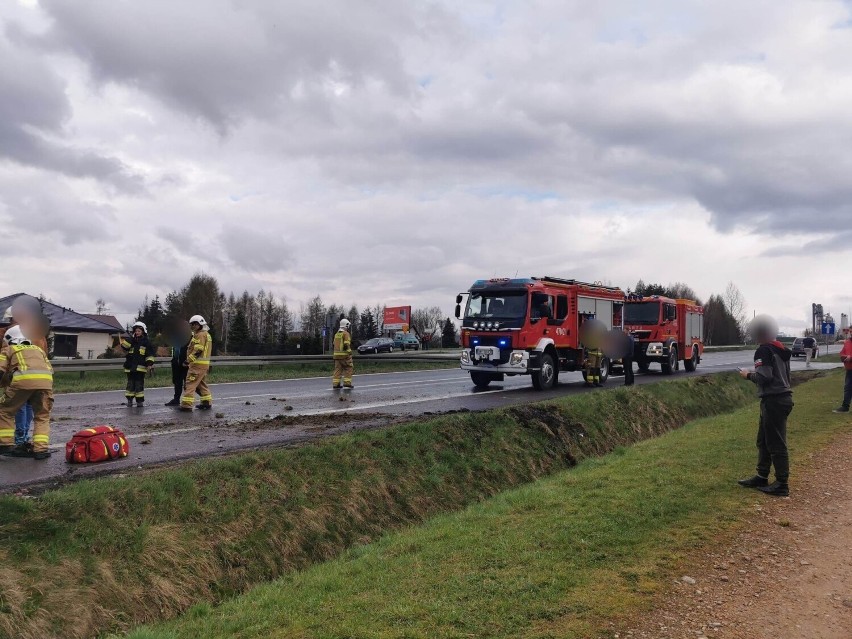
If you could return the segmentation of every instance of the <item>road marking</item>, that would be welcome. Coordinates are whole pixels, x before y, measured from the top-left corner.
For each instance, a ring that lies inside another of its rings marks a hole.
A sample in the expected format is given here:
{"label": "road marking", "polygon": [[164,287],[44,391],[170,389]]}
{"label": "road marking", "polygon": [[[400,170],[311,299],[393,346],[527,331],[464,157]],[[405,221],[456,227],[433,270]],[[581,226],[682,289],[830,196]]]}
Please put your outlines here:
{"label": "road marking", "polygon": [[[306,381],[314,381],[318,379],[330,378],[329,375],[318,376],[302,378],[278,379],[265,379],[249,381],[233,382],[212,382],[208,385],[212,387],[218,386],[251,384],[264,383],[276,383]],[[411,371],[405,371],[374,373],[356,373],[356,377],[364,377],[388,375],[404,375],[424,373],[440,372],[444,370],[462,370],[453,366],[449,366],[445,369],[427,369]],[[123,390],[118,388],[114,391],[108,390],[65,393],[58,394],[62,396],[69,396],[86,395],[119,392]],[[162,390],[169,390],[172,386],[164,386],[147,388],[148,392]]]}

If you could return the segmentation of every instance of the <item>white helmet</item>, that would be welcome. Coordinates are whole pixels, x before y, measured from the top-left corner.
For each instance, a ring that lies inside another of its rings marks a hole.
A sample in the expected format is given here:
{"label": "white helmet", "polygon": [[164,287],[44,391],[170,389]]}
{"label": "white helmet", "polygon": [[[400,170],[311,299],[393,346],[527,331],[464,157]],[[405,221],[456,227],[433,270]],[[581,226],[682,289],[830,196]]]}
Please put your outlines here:
{"label": "white helmet", "polygon": [[146,324],[140,321],[137,321],[132,325],[132,329],[139,328],[141,328],[146,335],[147,333],[147,328]]}
{"label": "white helmet", "polygon": [[204,318],[200,315],[195,315],[190,318],[189,322],[190,324],[194,323],[198,323],[199,324],[203,327],[207,325],[207,324]]}
{"label": "white helmet", "polygon": [[4,335],[4,341],[7,343],[16,345],[25,343],[30,344],[29,340],[24,335],[19,325],[16,325],[9,328]]}
{"label": "white helmet", "polygon": [[344,318],[340,322],[340,329],[342,330],[346,330],[348,331],[350,327],[350,322],[349,320]]}

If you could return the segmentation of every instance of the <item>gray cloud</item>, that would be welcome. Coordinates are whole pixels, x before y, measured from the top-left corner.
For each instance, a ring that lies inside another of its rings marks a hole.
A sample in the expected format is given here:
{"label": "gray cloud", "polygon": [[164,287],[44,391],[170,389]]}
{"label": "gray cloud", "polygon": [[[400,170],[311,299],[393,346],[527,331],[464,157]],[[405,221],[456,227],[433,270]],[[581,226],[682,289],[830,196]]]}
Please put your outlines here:
{"label": "gray cloud", "polygon": [[71,115],[71,106],[65,93],[65,84],[56,72],[50,69],[46,62],[27,53],[0,36],[0,57],[4,62],[0,67],[0,86],[4,86],[3,97],[0,101],[0,156],[25,165],[47,169],[72,177],[93,178],[118,191],[141,194],[145,192],[144,181],[119,159],[99,154],[92,149],[72,147],[63,142],[65,124]]}

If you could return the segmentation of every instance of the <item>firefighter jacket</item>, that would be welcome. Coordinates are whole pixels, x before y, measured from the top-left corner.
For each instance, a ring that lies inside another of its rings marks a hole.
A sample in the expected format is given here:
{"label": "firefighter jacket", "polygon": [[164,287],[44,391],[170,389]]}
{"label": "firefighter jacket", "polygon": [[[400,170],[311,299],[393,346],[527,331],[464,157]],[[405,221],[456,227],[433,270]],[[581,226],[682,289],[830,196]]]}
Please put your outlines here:
{"label": "firefighter jacket", "polygon": [[603,358],[603,354],[601,350],[596,348],[589,348],[587,354],[587,358],[586,362],[588,367],[593,368],[600,368],[602,363]]}
{"label": "firefighter jacket", "polygon": [[148,366],[154,366],[154,349],[148,338],[144,333],[141,337],[137,338],[133,336],[120,338],[120,346],[127,354],[124,365],[124,372],[129,373],[134,372],[145,373]]}
{"label": "firefighter jacket", "polygon": [[7,345],[0,352],[0,376],[4,381],[9,380],[9,385],[13,388],[28,390],[51,390],[53,386],[53,370],[44,351],[39,346],[25,344]]}
{"label": "firefighter jacket", "polygon": [[335,334],[333,341],[333,359],[346,359],[352,356],[351,343],[351,336],[348,331],[341,329]]}
{"label": "firefighter jacket", "polygon": [[206,328],[203,328],[193,334],[187,350],[187,363],[192,368],[202,368],[207,369],[210,365],[210,359],[212,351],[212,338]]}

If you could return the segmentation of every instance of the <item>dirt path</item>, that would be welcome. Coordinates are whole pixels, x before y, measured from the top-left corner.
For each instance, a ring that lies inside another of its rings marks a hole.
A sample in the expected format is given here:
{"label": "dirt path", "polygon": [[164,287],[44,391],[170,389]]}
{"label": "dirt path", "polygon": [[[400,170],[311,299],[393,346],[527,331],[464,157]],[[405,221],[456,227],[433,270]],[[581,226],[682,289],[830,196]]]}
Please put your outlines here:
{"label": "dirt path", "polygon": [[848,467],[852,455],[852,428],[850,432],[808,462],[801,476],[792,476],[791,498],[771,498],[754,491],[749,497],[754,503],[749,530],[740,534],[730,543],[698,560],[678,582],[661,606],[651,614],[636,621],[631,629],[618,633],[616,637],[638,639],[724,638],[763,639],[852,639],[852,473]]}

